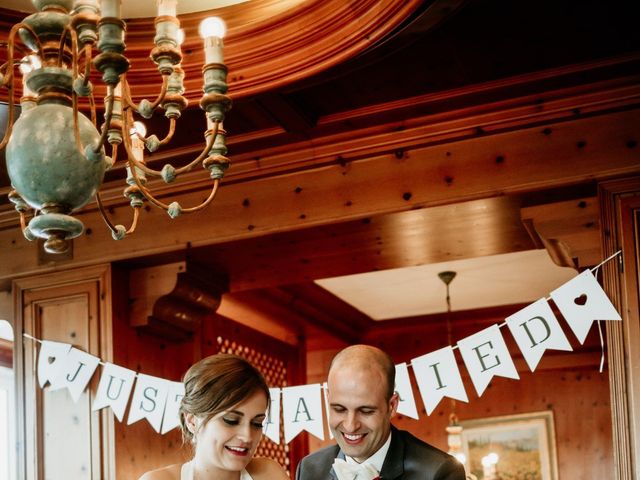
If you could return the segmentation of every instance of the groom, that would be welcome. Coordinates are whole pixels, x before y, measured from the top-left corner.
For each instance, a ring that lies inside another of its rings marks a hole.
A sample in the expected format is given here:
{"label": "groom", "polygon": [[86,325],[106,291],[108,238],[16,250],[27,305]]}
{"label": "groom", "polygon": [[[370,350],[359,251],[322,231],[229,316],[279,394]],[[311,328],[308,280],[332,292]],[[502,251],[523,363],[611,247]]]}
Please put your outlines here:
{"label": "groom", "polygon": [[356,345],[347,348],[338,353],[331,363],[328,379],[329,425],[338,445],[327,447],[303,458],[297,468],[296,480],[346,480],[379,478],[383,480],[465,480],[464,467],[451,456],[423,442],[407,432],[396,429],[390,422],[396,411],[399,399],[395,391],[395,366],[389,355],[374,346]]}

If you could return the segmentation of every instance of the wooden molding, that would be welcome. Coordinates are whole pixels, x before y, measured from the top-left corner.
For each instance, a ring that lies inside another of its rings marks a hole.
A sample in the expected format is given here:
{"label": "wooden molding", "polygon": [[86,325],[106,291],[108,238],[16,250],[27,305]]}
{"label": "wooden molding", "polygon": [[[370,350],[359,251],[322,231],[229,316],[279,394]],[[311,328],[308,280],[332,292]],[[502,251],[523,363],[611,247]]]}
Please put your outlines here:
{"label": "wooden molding", "polygon": [[533,241],[546,249],[554,263],[560,266],[581,269],[598,264],[602,257],[600,245],[599,216],[598,202],[596,198],[584,198],[569,201],[552,203],[521,209],[521,218]]}
{"label": "wooden molding", "polygon": [[[188,260],[182,263],[137,270],[132,274],[136,280],[130,280],[130,286],[134,289],[130,309],[130,323],[140,332],[157,336],[170,341],[179,342],[190,340],[195,332],[199,330],[203,320],[215,312],[220,305],[222,294],[228,291],[228,279],[223,275],[209,271]],[[154,285],[158,279],[161,284],[174,283],[172,290],[157,296],[159,285]],[[177,274],[173,275],[177,269]]]}
{"label": "wooden molding", "polygon": [[622,316],[623,322],[607,322],[607,346],[609,367],[615,467],[614,476],[615,480],[631,480],[640,477],[640,402],[637,395],[640,385],[636,372],[640,363],[640,331],[638,313],[640,300],[638,296],[640,253],[638,238],[640,231],[640,177],[632,177],[616,181],[604,182],[599,185],[603,255],[608,256],[622,249],[622,257],[603,266],[603,284],[607,294]]}

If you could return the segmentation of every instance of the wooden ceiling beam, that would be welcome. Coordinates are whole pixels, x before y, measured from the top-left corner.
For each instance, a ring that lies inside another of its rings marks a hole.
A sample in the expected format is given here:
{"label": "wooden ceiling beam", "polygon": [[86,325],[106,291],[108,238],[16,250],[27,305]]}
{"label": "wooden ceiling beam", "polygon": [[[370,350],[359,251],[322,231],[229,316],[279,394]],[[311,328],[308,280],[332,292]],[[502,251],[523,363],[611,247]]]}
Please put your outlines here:
{"label": "wooden ceiling beam", "polygon": [[[224,183],[216,200],[207,210],[199,214],[183,216],[170,222],[165,213],[155,208],[143,214],[137,232],[122,242],[114,242],[107,234],[95,210],[85,210],[77,215],[92,232],[74,241],[74,258],[63,266],[76,266],[180,250],[188,246],[202,246],[389,213],[511,194],[517,194],[640,173],[640,108],[623,110],[558,122],[507,131],[487,129],[451,143],[445,142],[416,147],[406,140],[405,148],[390,152],[378,151],[383,138],[372,137],[373,146],[366,147],[367,137],[353,136],[333,145],[333,156],[343,149],[360,150],[351,158],[336,159],[331,163],[282,175]],[[35,246],[25,241],[18,228],[0,230],[0,279],[58,268],[55,264],[38,265]],[[206,191],[193,191],[180,197],[181,204],[188,206],[202,202]],[[129,224],[129,208],[112,208],[116,223]],[[393,149],[394,133],[383,134]],[[204,185],[194,184],[190,187],[200,189]]]}

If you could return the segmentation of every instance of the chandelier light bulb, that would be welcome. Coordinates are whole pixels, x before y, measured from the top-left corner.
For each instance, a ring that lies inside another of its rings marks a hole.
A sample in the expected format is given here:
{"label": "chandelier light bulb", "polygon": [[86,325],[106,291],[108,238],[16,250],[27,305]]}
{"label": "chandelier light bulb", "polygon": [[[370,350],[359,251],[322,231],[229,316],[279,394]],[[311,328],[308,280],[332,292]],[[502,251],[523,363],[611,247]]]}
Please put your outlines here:
{"label": "chandelier light bulb", "polygon": [[177,32],[176,36],[176,40],[178,45],[182,45],[185,39],[185,34],[184,29],[178,29]]}
{"label": "chandelier light bulb", "polygon": [[138,136],[145,137],[147,132],[146,127],[143,122],[137,121],[135,121],[131,130],[131,136]]}
{"label": "chandelier light bulb", "polygon": [[157,0],[157,8],[158,6],[157,12],[158,16],[170,16],[175,17],[176,15],[177,0]]}
{"label": "chandelier light bulb", "polygon": [[199,32],[200,36],[204,39],[214,37],[222,39],[226,32],[226,26],[222,19],[218,17],[208,17],[201,22],[199,28]]}

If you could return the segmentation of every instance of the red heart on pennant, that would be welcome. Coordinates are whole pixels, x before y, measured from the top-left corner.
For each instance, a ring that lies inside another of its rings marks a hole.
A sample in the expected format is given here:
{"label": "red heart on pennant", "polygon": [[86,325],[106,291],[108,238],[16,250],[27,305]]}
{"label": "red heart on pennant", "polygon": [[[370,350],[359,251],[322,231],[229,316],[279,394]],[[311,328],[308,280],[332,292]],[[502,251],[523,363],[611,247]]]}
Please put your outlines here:
{"label": "red heart on pennant", "polygon": [[47,360],[49,364],[53,364],[56,360],[56,357],[47,357]]}
{"label": "red heart on pennant", "polygon": [[580,306],[584,306],[586,304],[587,300],[587,295],[585,294],[583,294],[578,297],[574,299],[574,303]]}

